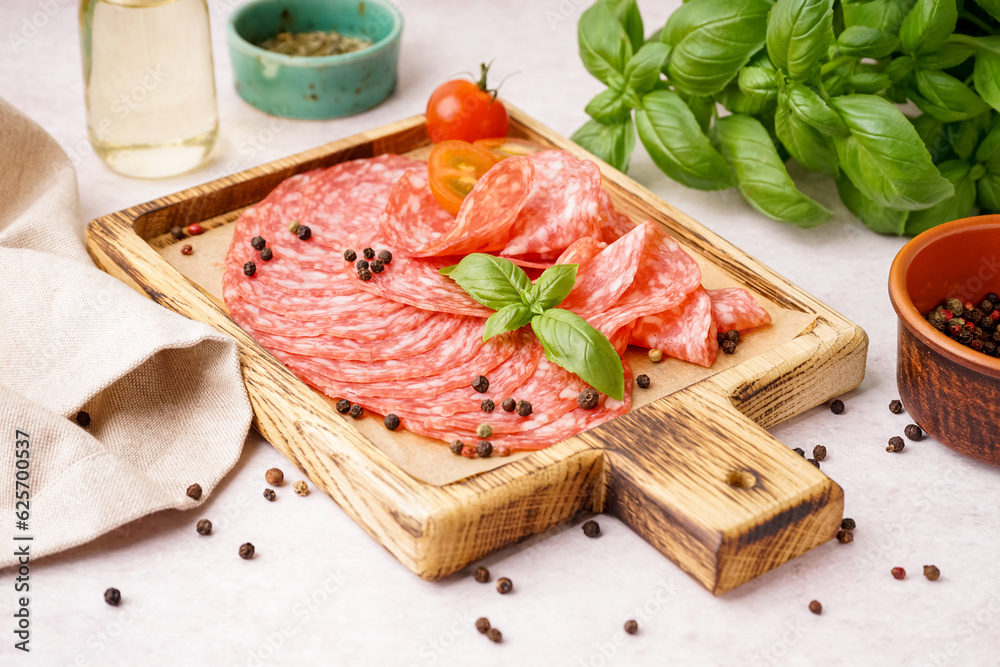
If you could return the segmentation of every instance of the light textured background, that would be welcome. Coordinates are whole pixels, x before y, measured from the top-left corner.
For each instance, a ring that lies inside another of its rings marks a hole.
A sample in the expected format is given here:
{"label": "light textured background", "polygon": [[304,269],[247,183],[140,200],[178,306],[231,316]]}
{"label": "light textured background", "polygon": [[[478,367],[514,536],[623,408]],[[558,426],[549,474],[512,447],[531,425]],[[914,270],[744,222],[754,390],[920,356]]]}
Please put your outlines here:
{"label": "light textured background", "polygon": [[[33,652],[29,657],[12,651],[13,573],[0,571],[0,665],[512,665],[1000,665],[1000,579],[996,568],[999,472],[963,459],[930,440],[909,444],[902,455],[886,454],[883,444],[909,421],[886,410],[895,393],[895,320],[884,287],[890,262],[903,240],[866,233],[838,202],[831,182],[807,179],[802,186],[838,213],[824,227],[806,232],[762,218],[733,193],[700,193],[672,183],[656,170],[640,147],[633,161],[631,176],[859,323],[871,336],[868,377],[860,389],[846,397],[847,413],[838,417],[821,407],[773,431],[791,447],[825,443],[830,453],[822,468],[846,490],[846,513],[859,523],[853,545],[831,543],[717,600],[613,518],[600,518],[603,537],[589,541],[575,525],[488,559],[493,575],[513,578],[515,593],[504,597],[463,573],[433,584],[412,576],[321,493],[300,499],[286,484],[273,504],[262,499],[263,471],[274,465],[299,478],[276,451],[253,435],[235,471],[199,514],[167,512],[136,523],[88,546],[36,563],[32,569]],[[4,0],[0,5],[0,93],[39,122],[77,159],[84,215],[92,217],[422,111],[435,84],[492,58],[506,98],[566,135],[584,122],[583,106],[600,88],[576,57],[576,22],[587,1],[490,2],[406,0],[400,88],[386,104],[359,117],[329,122],[289,122],[265,116],[240,101],[233,89],[222,26],[236,0],[210,0],[222,134],[213,164],[198,172],[170,180],[144,182],[118,177],[103,166],[86,143],[75,0]],[[678,2],[640,2],[649,28],[659,27]],[[504,631],[504,644],[494,646],[471,627],[482,614]],[[102,603],[102,591],[110,585],[122,589],[124,602],[117,610]],[[260,554],[250,563],[237,558],[238,545],[252,541]],[[193,525],[204,516],[216,523],[214,536],[197,536]],[[944,575],[932,584],[920,575],[923,564],[937,563]],[[642,631],[631,638],[620,633],[623,620],[638,617]],[[814,598],[825,604],[823,616],[812,616],[805,607]],[[906,581],[894,581],[888,571],[899,564],[909,571]],[[9,35],[32,35],[15,51]]]}

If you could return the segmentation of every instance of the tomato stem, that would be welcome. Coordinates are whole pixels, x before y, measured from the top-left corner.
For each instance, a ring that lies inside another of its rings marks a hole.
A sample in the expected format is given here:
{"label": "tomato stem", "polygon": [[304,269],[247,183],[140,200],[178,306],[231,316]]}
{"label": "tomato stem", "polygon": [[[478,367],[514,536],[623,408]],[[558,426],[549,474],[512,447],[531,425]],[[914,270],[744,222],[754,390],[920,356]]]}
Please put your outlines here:
{"label": "tomato stem", "polygon": [[477,83],[477,87],[482,91],[491,94],[491,104],[496,98],[498,93],[498,89],[489,89],[487,86],[487,80],[488,72],[493,62],[492,60],[489,64],[483,63],[480,64],[481,74],[479,81]]}

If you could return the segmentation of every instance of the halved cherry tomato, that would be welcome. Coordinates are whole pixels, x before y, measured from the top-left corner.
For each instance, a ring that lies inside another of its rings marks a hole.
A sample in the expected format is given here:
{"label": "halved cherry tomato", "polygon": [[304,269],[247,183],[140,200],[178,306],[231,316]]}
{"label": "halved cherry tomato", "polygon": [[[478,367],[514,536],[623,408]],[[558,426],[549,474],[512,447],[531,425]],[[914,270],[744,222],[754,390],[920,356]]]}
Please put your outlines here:
{"label": "halved cherry tomato", "polygon": [[496,92],[487,88],[486,80],[488,65],[481,65],[481,79],[477,82],[466,80],[450,80],[440,85],[430,96],[426,111],[426,122],[428,134],[434,143],[450,140],[461,140],[469,142],[485,138],[505,136],[508,128],[508,116],[503,103],[496,99]]}
{"label": "halved cherry tomato", "polygon": [[541,151],[548,150],[548,148],[538,143],[525,139],[506,137],[500,137],[498,138],[481,139],[474,142],[474,145],[487,150],[499,160],[514,156],[523,156]]}
{"label": "halved cherry tomato", "polygon": [[428,172],[431,191],[441,206],[454,215],[458,213],[463,201],[475,185],[479,178],[489,170],[498,160],[489,152],[468,142],[456,140],[450,140],[439,143],[432,149],[428,158]]}

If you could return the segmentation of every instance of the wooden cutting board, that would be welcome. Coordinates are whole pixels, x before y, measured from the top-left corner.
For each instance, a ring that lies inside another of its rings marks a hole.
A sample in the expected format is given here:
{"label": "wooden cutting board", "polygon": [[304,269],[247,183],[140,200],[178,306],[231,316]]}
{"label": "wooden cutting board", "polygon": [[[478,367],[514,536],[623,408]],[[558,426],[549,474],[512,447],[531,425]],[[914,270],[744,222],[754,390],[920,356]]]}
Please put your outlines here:
{"label": "wooden cutting board", "polygon": [[746,287],[775,309],[809,324],[785,338],[762,334],[747,354],[743,344],[725,368],[689,376],[684,364],[675,361],[668,392],[619,418],[542,450],[517,457],[483,460],[492,468],[472,467],[441,477],[412,468],[413,457],[442,469],[469,461],[423,439],[384,442],[390,432],[339,416],[328,399],[305,385],[230,319],[212,284],[220,272],[224,242],[198,249],[179,270],[163,259],[163,249],[177,242],[167,233],[171,226],[202,222],[214,235],[224,234],[242,210],[262,199],[283,180],[300,172],[388,152],[422,155],[430,144],[420,115],[95,219],[87,228],[88,249],[99,266],[163,306],[210,325],[237,340],[246,385],[255,413],[254,426],[404,565],[425,579],[439,579],[490,553],[590,511],[614,514],[713,593],[722,594],[833,538],[842,519],[843,493],[837,483],[763,430],[858,386],[864,375],[868,339],[863,330],[625,176],[508,104],[511,133],[597,161],[616,208],[636,221],[655,219],[697,259],[707,273]]}

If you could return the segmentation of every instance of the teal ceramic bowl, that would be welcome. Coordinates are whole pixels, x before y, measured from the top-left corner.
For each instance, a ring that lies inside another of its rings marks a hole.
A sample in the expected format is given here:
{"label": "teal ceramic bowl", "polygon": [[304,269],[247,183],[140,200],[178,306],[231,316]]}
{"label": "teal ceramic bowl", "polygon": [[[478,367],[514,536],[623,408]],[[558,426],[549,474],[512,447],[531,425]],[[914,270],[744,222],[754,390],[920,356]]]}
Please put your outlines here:
{"label": "teal ceramic bowl", "polygon": [[[386,0],[250,0],[232,13],[227,26],[227,38],[237,92],[247,103],[269,114],[298,119],[327,119],[351,115],[375,107],[395,90],[400,39],[403,21],[400,12]],[[281,32],[305,32],[318,30],[331,31],[372,40],[372,47],[340,55],[316,57],[289,56],[262,49],[257,45]]]}

